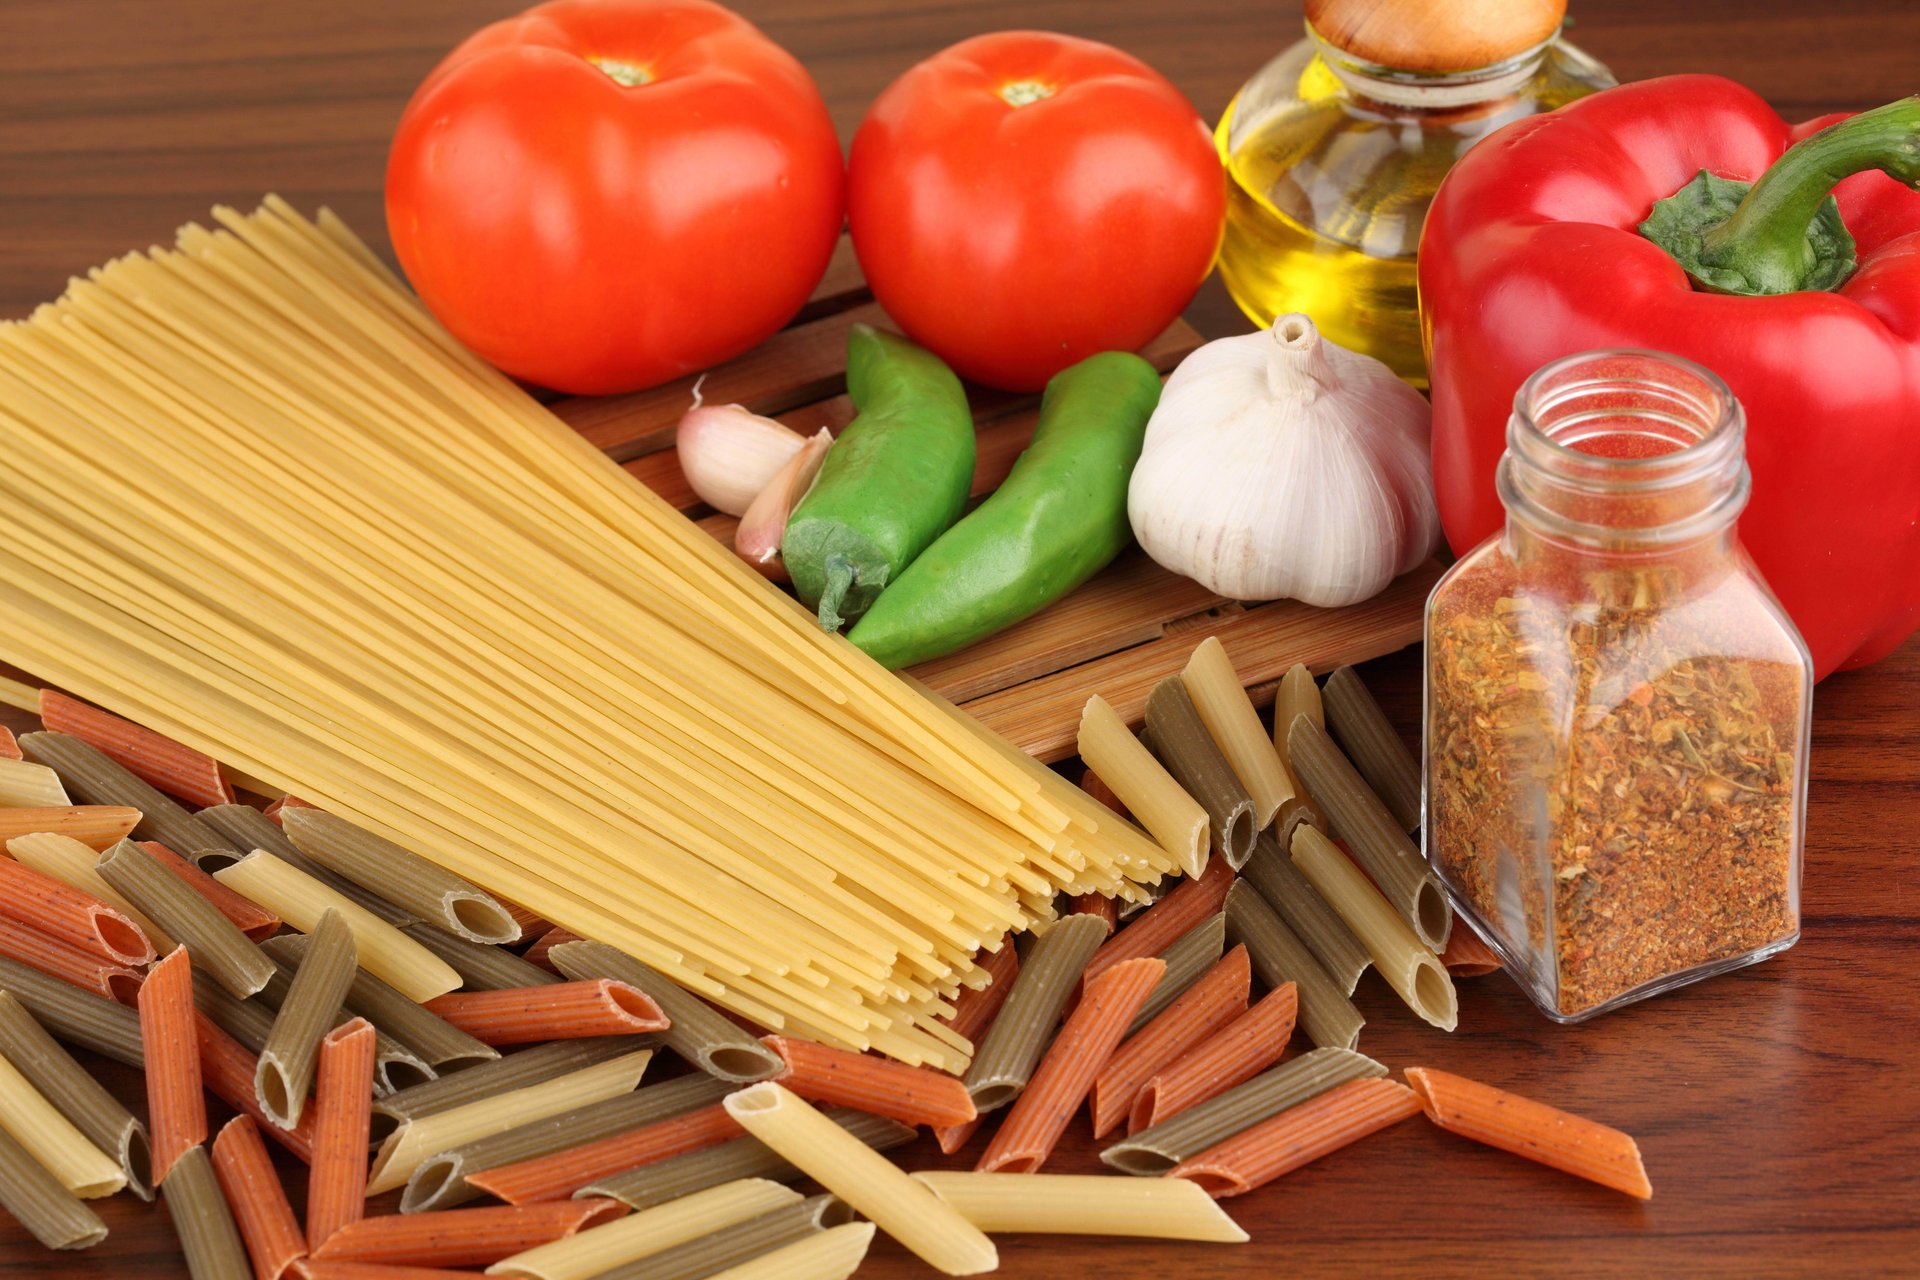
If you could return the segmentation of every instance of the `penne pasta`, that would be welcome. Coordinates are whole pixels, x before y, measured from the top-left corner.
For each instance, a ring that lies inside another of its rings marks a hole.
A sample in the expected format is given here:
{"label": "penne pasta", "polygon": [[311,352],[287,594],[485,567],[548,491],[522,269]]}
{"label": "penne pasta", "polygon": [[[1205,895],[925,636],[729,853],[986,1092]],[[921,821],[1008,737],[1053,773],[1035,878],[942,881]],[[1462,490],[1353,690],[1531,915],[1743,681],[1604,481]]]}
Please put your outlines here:
{"label": "penne pasta", "polygon": [[1485,976],[1501,969],[1503,965],[1499,956],[1481,937],[1475,928],[1463,919],[1456,916],[1455,926],[1449,937],[1447,946],[1439,960],[1453,978],[1469,978]]}
{"label": "penne pasta", "polygon": [[1263,831],[1272,825],[1285,802],[1294,798],[1292,782],[1219,637],[1211,635],[1196,647],[1180,678],[1204,725],[1253,802],[1255,829]]}
{"label": "penne pasta", "polygon": [[964,1078],[978,1113],[984,1114],[1010,1102],[1020,1093],[1049,1043],[1087,965],[1105,937],[1103,924],[1093,917],[1069,916],[1059,921],[1033,943],[1000,1012],[982,1038]]}
{"label": "penne pasta", "polygon": [[1310,670],[1303,664],[1296,664],[1285,673],[1277,687],[1274,710],[1274,746],[1287,770],[1295,798],[1283,806],[1275,827],[1276,836],[1283,841],[1290,839],[1292,828],[1301,821],[1312,820],[1319,826],[1319,811],[1308,788],[1291,760],[1288,732],[1294,720],[1303,715],[1320,727],[1325,727],[1324,706],[1321,691]]}
{"label": "penne pasta", "polygon": [[55,771],[49,767],[15,758],[0,756],[0,807],[17,808],[60,809],[72,807],[72,802]]}
{"label": "penne pasta", "polygon": [[1351,1049],[1357,1042],[1365,1020],[1340,986],[1323,968],[1250,883],[1241,882],[1229,893],[1226,912],[1229,939],[1246,946],[1256,974],[1269,990],[1292,982],[1296,987],[1299,1024],[1317,1047]]}
{"label": "penne pasta", "polygon": [[1088,777],[1095,778],[1114,799],[1116,809],[1123,806],[1176,861],[1182,872],[1195,877],[1205,869],[1210,849],[1209,814],[1130,729],[1106,700],[1096,694],[1088,699],[1079,726],[1076,748],[1088,766]]}
{"label": "penne pasta", "polygon": [[1110,966],[1127,959],[1159,955],[1220,911],[1236,876],[1224,859],[1210,865],[1202,876],[1183,880],[1098,948],[1085,967],[1084,981],[1090,981]]}
{"label": "penne pasta", "polygon": [[403,1211],[452,1205],[486,1192],[512,1205],[562,1199],[597,1179],[739,1138],[742,1132],[719,1104],[732,1085],[697,1073],[516,1128],[434,1156],[417,1170],[402,1201]]}
{"label": "penne pasta", "polygon": [[[986,1236],[904,1172],[777,1083],[760,1082],[729,1096],[724,1105],[748,1133],[837,1195],[933,1268],[949,1275],[973,1275],[997,1268],[998,1252]],[[1141,971],[1115,977],[1115,996],[1140,984]]]}
{"label": "penne pasta", "polygon": [[281,827],[262,812],[246,804],[228,804],[202,809],[196,817],[221,836],[228,848],[191,852],[193,862],[211,874],[239,860],[245,851],[264,850],[330,888],[379,919],[400,928],[418,923],[417,918],[374,893],[318,864],[296,849]]}
{"label": "penne pasta", "polygon": [[195,1011],[194,1030],[200,1069],[205,1088],[237,1111],[253,1119],[261,1132],[305,1162],[312,1162],[312,1115],[303,1116],[300,1126],[292,1130],[283,1129],[269,1118],[260,1106],[254,1082],[257,1071],[257,1057],[203,1013]]}
{"label": "penne pasta", "polygon": [[[433,1074],[499,1058],[498,1051],[456,1028],[367,971],[356,967],[351,976],[344,1003],[348,1012],[372,1023],[379,1035],[399,1043]],[[260,950],[282,964],[297,967],[308,951],[310,940],[306,935],[289,933],[263,943]]]}
{"label": "penne pasta", "polygon": [[316,1259],[310,1256],[295,1266],[300,1280],[472,1280],[474,1272],[434,1267],[411,1267],[349,1261]]}
{"label": "penne pasta", "polygon": [[1134,1133],[1100,1153],[1103,1163],[1122,1172],[1139,1175],[1160,1175],[1168,1172],[1184,1161],[1269,1118],[1348,1081],[1384,1076],[1386,1068],[1369,1058],[1342,1048],[1320,1048],[1273,1068],[1166,1121]]}
{"label": "penne pasta", "polygon": [[627,984],[651,996],[670,1023],[664,1034],[664,1043],[686,1061],[711,1075],[737,1083],[764,1080],[782,1067],[779,1057],[711,1006],[655,970],[614,947],[595,941],[575,941],[556,946],[549,954],[554,965],[570,980],[609,979]]}
{"label": "penne pasta", "polygon": [[502,1260],[569,1237],[600,1222],[624,1214],[624,1207],[611,1200],[586,1200],[524,1206],[497,1206],[364,1218],[335,1227],[312,1252],[315,1259],[401,1266],[452,1268],[487,1267]]}
{"label": "penne pasta", "polygon": [[[124,910],[46,870],[22,859],[0,858],[0,913],[28,928],[82,951],[90,952],[119,965],[138,966],[151,962],[156,954],[148,933]],[[18,845],[34,856],[36,836],[25,836],[9,842],[10,847]],[[80,846],[90,861],[95,855]]]}
{"label": "penne pasta", "polygon": [[649,1046],[652,1037],[610,1037],[596,1040],[556,1042],[533,1047],[444,1076],[417,1084],[373,1101],[374,1138],[382,1138],[400,1123],[513,1090],[543,1083],[585,1067],[602,1063]]}
{"label": "penne pasta", "polygon": [[8,1057],[0,1054],[0,1126],[71,1193],[85,1200],[108,1196],[127,1185],[126,1170],[70,1121]]}
{"label": "penne pasta", "polygon": [[213,905],[229,922],[251,941],[258,942],[270,937],[278,931],[282,923],[278,917],[214,879],[210,874],[157,841],[143,841],[138,843],[159,865]]}
{"label": "penne pasta", "polygon": [[653,1052],[644,1048],[536,1085],[512,1090],[405,1121],[378,1149],[369,1177],[368,1194],[376,1194],[402,1186],[427,1157],[519,1125],[633,1091]]}
{"label": "penne pasta", "polygon": [[1117,1050],[1095,1077],[1092,1095],[1092,1114],[1095,1138],[1104,1137],[1128,1118],[1136,1093],[1162,1069],[1222,1028],[1247,1008],[1251,981],[1251,969],[1244,946],[1235,948],[1209,968],[1204,976]]}
{"label": "penne pasta", "polygon": [[1067,913],[1092,915],[1103,920],[1109,938],[1117,928],[1119,921],[1119,905],[1117,899],[1110,895],[1094,893],[1072,896]]}
{"label": "penne pasta", "polygon": [[856,1271],[866,1256],[876,1229],[872,1222],[858,1222],[836,1226],[715,1274],[710,1280],[844,1280]]}
{"label": "penne pasta", "polygon": [[1383,896],[1405,920],[1423,945],[1434,952],[1444,948],[1453,916],[1444,890],[1408,835],[1322,729],[1302,717],[1288,729],[1292,761],[1354,857]]}
{"label": "penne pasta", "polygon": [[480,992],[454,992],[422,1002],[426,1010],[486,1045],[507,1045],[612,1035],[640,1034],[668,1029],[668,1021],[651,997],[628,984],[607,979],[569,981],[533,987]]}
{"label": "penne pasta", "polygon": [[373,1074],[374,1034],[371,1025],[358,1017],[327,1033],[319,1046],[316,1092],[312,1108],[312,1154],[307,1197],[306,1230],[307,1248],[317,1255],[341,1228],[362,1219],[369,1175],[370,1107]]}
{"label": "penne pasta", "polygon": [[1139,1133],[1250,1079],[1279,1061],[1289,1042],[1297,1014],[1296,987],[1286,982],[1238,1015],[1147,1079],[1132,1098],[1127,1116],[1130,1133]]}
{"label": "penne pasta", "polygon": [[234,802],[233,789],[212,757],[118,716],[49,688],[39,691],[39,712],[45,728],[81,740],[150,785],[199,807]]}
{"label": "penne pasta", "polygon": [[177,948],[147,974],[137,997],[138,1018],[144,1050],[144,1066],[151,1132],[153,1185],[163,1186],[168,1172],[184,1152],[206,1141],[207,1123],[195,1026],[191,960],[186,948]]}
{"label": "penne pasta", "polygon": [[817,1234],[829,1227],[851,1222],[851,1210],[835,1197],[822,1194],[797,1204],[776,1208],[726,1228],[609,1269],[598,1280],[699,1280],[768,1254],[788,1244]]}
{"label": "penne pasta", "polygon": [[579,936],[561,927],[555,926],[545,931],[522,955],[527,962],[541,968],[552,969],[556,973],[550,959],[550,952],[554,946],[582,940]]}
{"label": "penne pasta", "polygon": [[295,1261],[307,1255],[307,1245],[253,1118],[241,1114],[218,1132],[211,1147],[212,1168],[252,1263],[254,1280],[278,1280]]}
{"label": "penne pasta", "polygon": [[1181,996],[1225,954],[1225,913],[1215,913],[1189,931],[1162,952],[1159,957],[1166,965],[1165,972],[1127,1030],[1129,1036],[1136,1034]]}
{"label": "penne pasta", "polygon": [[1417,1104],[1441,1128],[1639,1199],[1650,1199],[1653,1192],[1636,1142],[1623,1132],[1520,1095],[1435,1069],[1414,1067],[1405,1072]]}
{"label": "penne pasta", "polygon": [[1257,839],[1255,851],[1242,871],[1243,878],[1248,881],[1347,996],[1352,995],[1362,974],[1372,964],[1372,956],[1344,921],[1293,862],[1288,847],[1283,847],[1273,831],[1262,831]]}
{"label": "penne pasta", "polygon": [[394,927],[270,853],[257,850],[213,873],[216,879],[278,914],[289,926],[311,934],[327,909],[337,910],[353,935],[360,965],[417,1002],[457,989],[461,980],[450,967]]}
{"label": "penne pasta", "polygon": [[281,1002],[260,1053],[255,1086],[266,1115],[283,1127],[295,1128],[303,1114],[314,1075],[322,1039],[334,1027],[356,964],[354,936],[337,910],[324,910],[311,936],[311,943]]}
{"label": "penne pasta", "polygon": [[98,863],[105,853],[69,836],[45,832],[16,837],[7,842],[7,852],[20,862],[106,904],[131,921],[153,946],[156,956],[163,955],[179,944],[179,940],[101,874]]}
{"label": "penne pasta", "polygon": [[0,724],[0,759],[22,760],[23,757],[16,738],[11,728]]}
{"label": "penne pasta", "polygon": [[391,841],[318,808],[298,806],[282,810],[279,822],[289,841],[310,860],[380,896],[420,920],[476,943],[504,944],[520,939],[520,925],[498,901],[462,878]]}
{"label": "penne pasta", "polygon": [[55,768],[69,792],[85,806],[110,808],[119,813],[133,812],[134,825],[99,843],[77,830],[41,827],[32,830],[59,830],[101,850],[130,835],[157,841],[190,854],[221,846],[223,841],[182,806],[92,746],[68,734],[42,731],[22,735],[19,740],[25,758]]}
{"label": "penne pasta", "polygon": [[495,895],[501,906],[505,908],[519,926],[521,938],[538,937],[551,930],[554,926],[548,921],[523,905],[509,899]]}
{"label": "penne pasta", "polygon": [[8,958],[0,957],[0,987],[11,993],[41,1025],[65,1042],[93,1051],[125,1065],[139,1068],[144,1066],[140,1020],[132,1007],[95,995]]}
{"label": "penne pasta", "polygon": [[0,1127],[0,1203],[40,1244],[49,1249],[66,1250],[91,1247],[107,1236],[107,1227],[93,1210],[71,1192],[8,1133]]}
{"label": "penne pasta", "polygon": [[1383,897],[1366,875],[1320,832],[1304,826],[1293,834],[1292,860],[1368,949],[1377,970],[1408,1007],[1431,1025],[1450,1032],[1457,1026],[1457,1000],[1450,976],[1438,957],[1416,936],[1402,915]]}
{"label": "penne pasta", "polygon": [[1356,671],[1351,665],[1340,667],[1328,677],[1323,690],[1326,727],[1352,764],[1404,831],[1413,832],[1421,826],[1422,784],[1418,763]]}
{"label": "penne pasta", "polygon": [[1351,1080],[1261,1122],[1185,1160],[1167,1174],[1169,1179],[1190,1179],[1215,1198],[1243,1195],[1281,1176],[1420,1112],[1420,1107],[1411,1090],[1396,1082],[1379,1079]]}
{"label": "penne pasta", "polygon": [[1202,1189],[1192,1183],[1165,1179],[1121,1179],[1096,1175],[1030,1175],[924,1170],[911,1175],[977,1227],[990,1234],[1011,1233],[1071,1234],[1231,1243],[1243,1243],[1250,1238]]}
{"label": "penne pasta", "polygon": [[1003,1006],[1020,969],[1018,953],[1011,936],[1004,936],[995,950],[981,952],[977,960],[987,979],[982,986],[962,988],[954,997],[954,1012],[945,1020],[952,1035],[975,1044]]}
{"label": "penne pasta", "polygon": [[289,807],[317,807],[312,803],[291,794],[286,794],[278,797],[263,811],[264,815],[277,824],[283,810]]}
{"label": "penne pasta", "polygon": [[[635,1209],[646,1209],[728,1181],[758,1178],[786,1182],[799,1181],[804,1175],[800,1168],[757,1139],[749,1136],[597,1180],[577,1192],[575,1196],[604,1196],[617,1199]],[[894,1120],[836,1108],[822,1113],[855,1140],[879,1152],[911,1142],[917,1131]]]}
{"label": "penne pasta", "polygon": [[743,1179],[709,1188],[505,1258],[487,1268],[487,1274],[533,1280],[588,1280],[612,1269],[717,1232],[776,1209],[800,1205],[803,1197],[789,1188],[763,1179]]}
{"label": "penne pasta", "polygon": [[152,1199],[148,1139],[145,1126],[63,1049],[11,992],[0,990],[0,1056],[4,1056],[56,1111],[119,1166],[127,1186],[143,1199]]}
{"label": "penne pasta", "polygon": [[[291,971],[276,965],[274,979],[253,998],[240,1002],[207,980],[196,978],[195,997],[198,1008],[254,1055],[265,1047],[278,1008],[283,1004],[292,979]],[[436,1078],[434,1071],[404,1047],[376,1030],[374,1093],[378,1096]],[[351,1011],[337,1011],[332,1026],[339,1027],[352,1019]]]}
{"label": "penne pasta", "polygon": [[165,933],[191,949],[197,967],[239,999],[250,996],[266,985],[274,966],[218,908],[132,841],[123,840],[98,857],[96,868],[101,878]]}
{"label": "penne pasta", "polygon": [[454,969],[466,990],[475,991],[535,986],[561,981],[555,973],[529,963],[504,947],[473,943],[426,924],[414,923],[403,928],[405,934]]}
{"label": "penne pasta", "polygon": [[247,1280],[253,1274],[235,1219],[225,1200],[206,1148],[198,1144],[182,1152],[170,1176],[160,1183],[161,1194],[193,1280]]}
{"label": "penne pasta", "polygon": [[140,984],[140,974],[128,966],[106,958],[98,949],[88,950],[49,936],[0,912],[0,958],[26,965],[51,978],[93,994],[130,1005]]}
{"label": "penne pasta", "polygon": [[1179,675],[1170,677],[1157,684],[1147,698],[1142,741],[1207,813],[1212,849],[1236,871],[1250,853],[1257,827],[1253,800],[1214,741]]}
{"label": "penne pasta", "polygon": [[1137,958],[1121,961],[1087,983],[1083,1000],[1071,1014],[977,1164],[979,1172],[1036,1173],[1045,1162],[1066,1126],[1087,1096],[1099,1071],[1104,1067],[1154,987],[1165,973],[1166,963],[1156,958]]}
{"label": "penne pasta", "polygon": [[977,1117],[975,1106],[962,1080],[928,1068],[916,1068],[787,1036],[769,1035],[762,1042],[779,1054],[787,1066],[775,1079],[801,1097],[817,1103],[839,1105],[895,1119],[910,1125],[959,1125]]}
{"label": "penne pasta", "polygon": [[56,834],[75,839],[97,852],[132,834],[142,815],[137,809],[118,806],[79,805],[63,807],[0,808],[0,841],[8,842],[19,837],[35,834]]}

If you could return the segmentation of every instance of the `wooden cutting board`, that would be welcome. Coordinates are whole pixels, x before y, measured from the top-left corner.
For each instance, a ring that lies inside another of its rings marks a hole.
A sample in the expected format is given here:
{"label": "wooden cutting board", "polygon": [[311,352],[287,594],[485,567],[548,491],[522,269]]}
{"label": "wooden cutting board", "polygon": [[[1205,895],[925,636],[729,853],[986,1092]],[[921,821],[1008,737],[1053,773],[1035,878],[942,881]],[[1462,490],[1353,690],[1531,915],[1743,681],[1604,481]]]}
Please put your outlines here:
{"label": "wooden cutting board", "polygon": [[[1080,712],[1089,694],[1101,693],[1124,715],[1137,722],[1152,685],[1181,669],[1198,640],[1217,634],[1258,701],[1270,701],[1278,678],[1296,662],[1321,672],[1398,650],[1421,636],[1423,605],[1441,568],[1431,561],[1401,578],[1375,599],[1342,609],[1319,609],[1292,602],[1245,604],[1223,600],[1195,582],[1154,565],[1136,547],[1066,599],[970,649],[913,668],[917,675],[1028,752],[1048,762],[1072,755]],[[824,426],[836,432],[852,419],[843,376],[846,333],[854,322],[890,323],[865,287],[844,239],[820,288],[793,324],[753,351],[706,374],[701,392],[707,403],[738,403],[809,434]],[[673,449],[673,426],[691,402],[695,378],[627,396],[555,399],[549,407],[633,474],[717,537],[730,542],[737,521],[702,505],[687,484]],[[1032,434],[1039,399],[970,387],[979,440],[974,493],[981,496],[999,484]],[[1201,343],[1200,336],[1181,319],[1140,353],[1165,373]]]}

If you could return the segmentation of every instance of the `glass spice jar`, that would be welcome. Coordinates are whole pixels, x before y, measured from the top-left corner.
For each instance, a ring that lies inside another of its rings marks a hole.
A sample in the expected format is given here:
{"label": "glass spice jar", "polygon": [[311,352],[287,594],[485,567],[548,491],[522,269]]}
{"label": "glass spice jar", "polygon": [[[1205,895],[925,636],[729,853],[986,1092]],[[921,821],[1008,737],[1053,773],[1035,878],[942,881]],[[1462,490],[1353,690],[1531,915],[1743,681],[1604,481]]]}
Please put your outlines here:
{"label": "glass spice jar", "polygon": [[1734,525],[1749,493],[1742,409],[1722,381],[1699,365],[1658,352],[1602,351],[1571,356],[1543,367],[1518,392],[1496,483],[1507,512],[1506,529],[1458,561],[1433,589],[1426,615],[1425,845],[1429,861],[1532,999],[1550,1018],[1570,1022],[1779,952],[1797,941],[1812,672],[1805,644],[1737,542]]}

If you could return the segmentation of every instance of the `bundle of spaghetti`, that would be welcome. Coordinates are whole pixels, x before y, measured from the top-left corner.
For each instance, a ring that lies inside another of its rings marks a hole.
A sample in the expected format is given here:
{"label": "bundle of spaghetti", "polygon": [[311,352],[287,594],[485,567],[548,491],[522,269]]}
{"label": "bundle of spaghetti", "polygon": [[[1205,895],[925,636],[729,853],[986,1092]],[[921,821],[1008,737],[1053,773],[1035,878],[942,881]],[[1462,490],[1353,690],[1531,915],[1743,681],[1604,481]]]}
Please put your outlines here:
{"label": "bundle of spaghetti", "polygon": [[1058,891],[1140,897],[1173,866],[1158,844],[949,705],[868,661],[445,333],[345,227],[325,212],[313,223],[272,197],[255,215],[215,210],[221,229],[182,228],[175,248],[117,259],[0,336],[0,602],[9,612],[0,658],[391,840],[573,932],[617,945],[679,983],[766,1027],[956,1071],[971,1049],[943,1023],[981,945],[1051,916]]}

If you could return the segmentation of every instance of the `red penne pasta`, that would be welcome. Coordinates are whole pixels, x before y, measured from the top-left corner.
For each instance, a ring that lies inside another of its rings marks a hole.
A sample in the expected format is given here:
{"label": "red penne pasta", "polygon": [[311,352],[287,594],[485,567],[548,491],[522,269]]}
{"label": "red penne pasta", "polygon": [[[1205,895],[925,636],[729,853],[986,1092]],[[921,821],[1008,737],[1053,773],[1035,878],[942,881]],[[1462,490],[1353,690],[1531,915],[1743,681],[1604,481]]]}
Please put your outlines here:
{"label": "red penne pasta", "polygon": [[1446,947],[1440,959],[1452,976],[1464,978],[1483,976],[1500,970],[1502,966],[1500,959],[1469,924],[1457,916]]}
{"label": "red penne pasta", "polygon": [[12,728],[0,724],[0,758],[19,760],[24,758]]}
{"label": "red penne pasta", "polygon": [[292,1130],[281,1128],[268,1117],[260,1105],[255,1084],[258,1066],[257,1058],[203,1014],[195,1011],[193,1030],[197,1044],[200,1068],[205,1088],[237,1111],[252,1118],[260,1130],[303,1161],[312,1161],[313,1108],[305,1109],[299,1124]]}
{"label": "red penne pasta", "polygon": [[959,1125],[939,1127],[933,1131],[939,1146],[943,1154],[952,1155],[962,1149],[972,1138],[981,1126],[982,1118],[977,1118]]}
{"label": "red penne pasta", "polygon": [[467,1183],[514,1205],[565,1199],[578,1189],[606,1176],[714,1146],[741,1137],[743,1131],[720,1103],[562,1151],[465,1175]]}
{"label": "red penne pasta", "polygon": [[319,807],[298,797],[288,794],[275,800],[265,808],[263,812],[266,817],[278,823],[281,811],[288,806],[310,808]]}
{"label": "red penne pasta", "polygon": [[143,931],[122,912],[82,890],[10,858],[0,857],[0,915],[81,951],[92,953],[117,965],[134,966],[147,964],[155,958],[154,948]]}
{"label": "red penne pasta", "polygon": [[1140,957],[1122,961],[1088,983],[1081,1003],[1069,1016],[976,1166],[982,1172],[1033,1173],[1039,1170],[1129,1026],[1164,973],[1166,965],[1155,957]]}
{"label": "red penne pasta", "polygon": [[1213,965],[1200,979],[1138,1033],[1118,1049],[1096,1077],[1091,1098],[1095,1137],[1103,1137],[1126,1120],[1138,1090],[1165,1066],[1210,1037],[1246,1009],[1251,987],[1250,961],[1245,946],[1236,946]]}
{"label": "red penne pasta", "polygon": [[70,985],[131,1005],[136,998],[142,977],[135,970],[107,959],[96,950],[88,951],[47,935],[4,914],[0,914],[0,955],[26,965]]}
{"label": "red penne pasta", "polygon": [[569,942],[581,940],[580,936],[558,926],[549,926],[533,944],[523,954],[523,958],[529,962],[552,972],[559,972],[552,963],[549,954],[554,946]]}
{"label": "red penne pasta", "polygon": [[1003,938],[998,950],[980,953],[979,963],[991,976],[987,985],[976,988],[963,987],[954,997],[954,1011],[947,1020],[948,1029],[970,1042],[977,1042],[1003,1006],[1019,970],[1018,952],[1009,936]]}
{"label": "red penne pasta", "polygon": [[802,1098],[892,1118],[909,1125],[958,1125],[977,1117],[977,1111],[963,1081],[942,1071],[910,1066],[793,1037],[769,1034],[761,1039],[786,1062],[786,1070],[774,1078]]}
{"label": "red penne pasta", "polygon": [[178,1156],[207,1139],[207,1122],[200,1059],[197,1048],[191,966],[189,952],[184,946],[175,948],[147,974],[136,999],[142,1041],[151,1138],[152,1182],[158,1188]]}
{"label": "red penne pasta", "polygon": [[232,785],[222,776],[218,763],[210,756],[142,726],[54,690],[42,689],[39,696],[40,713],[45,728],[79,738],[159,790],[201,807],[234,802]]}
{"label": "red penne pasta", "polygon": [[1125,816],[1127,811],[1110,787],[1091,769],[1083,770],[1080,786],[1083,791],[1106,807]]}
{"label": "red penne pasta", "polygon": [[0,808],[0,844],[17,836],[38,833],[60,834],[78,840],[97,852],[103,852],[119,841],[128,837],[142,816],[138,809],[120,806],[65,806],[55,807]]}
{"label": "red penne pasta", "polygon": [[1430,1120],[1445,1129],[1640,1199],[1652,1198],[1652,1190],[1636,1142],[1626,1133],[1537,1101],[1443,1071],[1415,1067],[1406,1069],[1407,1079]]}
{"label": "red penne pasta", "polygon": [[348,1261],[325,1260],[308,1257],[295,1264],[295,1274],[303,1280],[475,1280],[474,1272],[466,1270],[389,1265]]}
{"label": "red penne pasta", "polygon": [[1195,1180],[1215,1199],[1242,1195],[1311,1162],[1418,1113],[1421,1107],[1410,1089],[1396,1082],[1372,1078],[1350,1081],[1268,1119],[1182,1162],[1165,1176]]}
{"label": "red penne pasta", "polygon": [[376,1263],[391,1265],[455,1268],[483,1268],[512,1255],[560,1239],[623,1214],[624,1205],[606,1198],[511,1206],[494,1206],[367,1218],[339,1228],[313,1254],[316,1260]]}
{"label": "red penne pasta", "polygon": [[1196,926],[1222,910],[1236,874],[1223,858],[1214,858],[1202,876],[1184,882],[1130,922],[1096,951],[1084,974],[1082,990],[1109,967],[1127,959],[1156,956]]}
{"label": "red penne pasta", "polygon": [[317,1067],[314,1102],[311,1170],[308,1186],[306,1225],[308,1250],[317,1255],[334,1233],[363,1216],[369,1167],[370,1122],[376,1038],[373,1026],[358,1016],[329,1032],[322,1040]]}
{"label": "red penne pasta", "polygon": [[139,847],[151,854],[157,862],[200,894],[251,940],[258,942],[276,933],[283,922],[277,916],[227,886],[159,842],[139,841]]}
{"label": "red penne pasta", "polygon": [[542,986],[446,994],[426,1001],[423,1007],[489,1046],[666,1030],[670,1023],[652,998],[630,984],[606,979],[571,981]]}
{"label": "red penne pasta", "polygon": [[1083,914],[1096,916],[1105,922],[1110,937],[1118,926],[1118,900],[1108,895],[1091,893],[1074,896],[1070,902],[1068,914]]}
{"label": "red penne pasta", "polygon": [[1290,1038],[1297,1014],[1297,993],[1292,981],[1270,991],[1263,999],[1144,1083],[1129,1105],[1129,1133],[1135,1133],[1212,1098],[1266,1070],[1280,1060]]}
{"label": "red penne pasta", "polygon": [[294,1262],[307,1254],[307,1248],[298,1223],[252,1117],[240,1115],[223,1127],[215,1138],[210,1151],[212,1165],[252,1262],[255,1280],[277,1280]]}
{"label": "red penne pasta", "polygon": [[551,930],[554,926],[542,917],[517,903],[495,895],[496,900],[509,913],[520,927],[522,937],[536,937]]}

